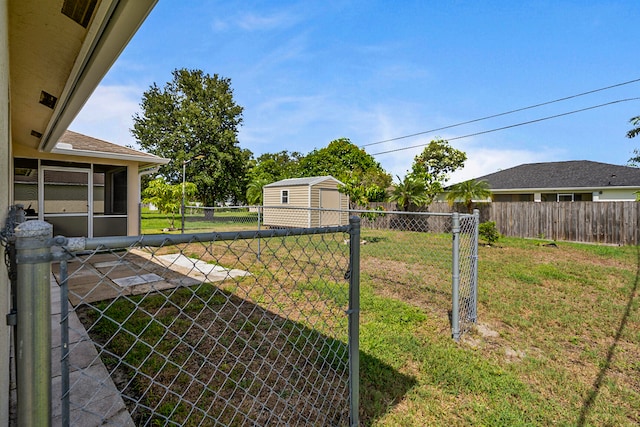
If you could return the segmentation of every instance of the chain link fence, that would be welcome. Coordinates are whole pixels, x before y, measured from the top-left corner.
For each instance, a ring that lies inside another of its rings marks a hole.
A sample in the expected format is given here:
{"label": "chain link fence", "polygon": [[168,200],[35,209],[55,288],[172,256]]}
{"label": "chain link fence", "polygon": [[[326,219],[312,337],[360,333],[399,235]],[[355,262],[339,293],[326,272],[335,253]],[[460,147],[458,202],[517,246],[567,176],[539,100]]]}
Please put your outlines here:
{"label": "chain link fence", "polygon": [[[62,390],[61,399],[27,389],[18,390],[18,416],[37,416],[37,401],[48,400],[55,425],[221,425],[358,425],[358,322],[360,281],[374,290],[449,317],[452,336],[457,340],[477,319],[477,251],[478,215],[407,212],[316,210],[301,208],[263,207],[253,212],[247,207],[212,213],[219,221],[202,226],[208,233],[83,239],[41,237],[29,226],[41,222],[28,222],[18,228],[24,237],[16,239],[18,276],[27,282],[52,275],[55,279],[45,291],[18,284],[18,298],[29,302],[17,311],[40,313],[28,327],[18,321],[17,336],[27,360],[16,359],[20,382],[37,380],[29,376],[53,377],[53,390]],[[52,313],[59,330],[53,333],[53,345],[43,345],[25,331],[49,328]],[[51,359],[63,362],[53,364],[53,373],[36,367],[51,366]],[[361,217],[356,222],[343,224],[349,215]],[[305,221],[312,227],[291,228]],[[58,300],[51,314],[49,299]],[[203,210],[193,216],[211,216]]]}
{"label": "chain link fence", "polygon": [[[356,224],[339,227],[126,237],[93,239],[35,238],[41,231],[31,229],[46,223],[30,222],[17,234],[18,264],[30,268],[49,267],[55,278],[50,294],[60,302],[60,314],[47,312],[42,316],[53,316],[61,331],[53,334],[54,362],[59,356],[62,363],[43,376],[54,376],[53,389],[62,389],[61,400],[52,399],[54,425],[163,425],[208,426],[283,425],[358,425],[358,246],[349,243],[360,231]],[[24,420],[45,396],[20,394],[26,387],[18,387],[18,419]],[[16,363],[19,376],[34,363],[31,356]],[[40,355],[52,347],[35,343],[27,351]],[[21,343],[25,328],[19,320],[17,334]],[[39,247],[38,254],[24,252],[28,246]],[[49,294],[36,298],[49,301]],[[47,356],[39,357],[43,366]],[[33,420],[37,424],[46,417]]]}
{"label": "chain link fence", "polygon": [[441,317],[449,318],[452,336],[456,341],[476,323],[477,297],[477,253],[478,214],[378,211],[355,211],[351,213],[361,216],[361,270],[363,285],[371,286],[375,291],[416,305]]}
{"label": "chain link fence", "polygon": [[216,208],[186,207],[186,223],[190,229],[207,230],[231,229],[308,227],[346,224],[350,215],[358,215],[361,219],[362,272],[375,290],[415,304],[449,318],[453,338],[457,340],[477,322],[477,288],[478,236],[479,214],[386,211],[382,210],[352,210],[348,211],[277,205],[278,206],[224,207]]}
{"label": "chain link fence", "polygon": [[218,230],[224,231],[245,230],[251,230],[260,229],[262,222],[262,206],[239,206],[217,207],[186,206],[184,213],[184,232],[196,232]]}

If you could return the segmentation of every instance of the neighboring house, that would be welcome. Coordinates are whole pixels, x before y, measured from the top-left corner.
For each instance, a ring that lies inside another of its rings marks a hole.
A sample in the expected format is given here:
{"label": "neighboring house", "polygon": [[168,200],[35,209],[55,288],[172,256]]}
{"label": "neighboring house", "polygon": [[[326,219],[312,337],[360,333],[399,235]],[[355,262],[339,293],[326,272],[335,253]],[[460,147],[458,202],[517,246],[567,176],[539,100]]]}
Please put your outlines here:
{"label": "neighboring house", "polygon": [[332,176],[286,179],[263,186],[263,224],[273,227],[312,227],[338,225],[348,224],[348,216],[349,200],[348,196],[338,191],[338,186],[343,184]]}
{"label": "neighboring house", "polygon": [[496,202],[528,201],[543,202],[588,201],[636,201],[636,192],[640,191],[640,169],[631,167],[584,160],[525,164],[476,178],[476,180],[486,180],[489,184],[493,195],[492,200]]}
{"label": "neighboring house", "polygon": [[[0,210],[3,225],[8,207],[14,203],[14,159],[18,158],[49,162],[57,162],[55,166],[66,167],[70,160],[66,153],[54,153],[56,145],[84,104],[155,4],[157,0],[55,0],[51,1],[33,0],[0,0]],[[4,391],[0,396],[0,421],[9,420],[9,346],[10,327],[4,323],[0,330],[0,374],[0,386]],[[121,164],[112,159],[93,160],[80,156],[70,161],[107,165],[121,165],[127,169],[127,194],[139,194],[138,177],[140,161],[126,161]],[[10,299],[8,273],[4,263],[0,263],[0,299],[3,305],[4,313],[8,313]],[[137,234],[137,225],[128,222],[127,233]],[[128,212],[134,211],[132,198],[127,198]]]}
{"label": "neighboring house", "polygon": [[27,210],[27,217],[47,221],[54,226],[54,235],[97,237],[112,235],[139,234],[139,189],[140,175],[155,172],[159,165],[169,163],[166,159],[67,130],[50,153],[34,153],[19,147],[14,151],[14,203],[22,204]]}

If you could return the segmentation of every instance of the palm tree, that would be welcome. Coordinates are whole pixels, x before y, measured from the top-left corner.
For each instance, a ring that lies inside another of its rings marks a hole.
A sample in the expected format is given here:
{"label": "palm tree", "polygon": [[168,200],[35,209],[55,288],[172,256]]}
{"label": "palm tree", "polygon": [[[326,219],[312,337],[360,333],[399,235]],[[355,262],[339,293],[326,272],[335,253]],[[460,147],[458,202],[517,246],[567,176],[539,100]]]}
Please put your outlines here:
{"label": "palm tree", "polygon": [[247,186],[246,195],[247,203],[250,205],[263,205],[263,187],[271,182],[265,178],[261,177],[255,179]]}
{"label": "palm tree", "polygon": [[471,213],[473,208],[473,200],[481,200],[490,198],[492,194],[488,182],[484,180],[477,180],[471,179],[451,186],[446,197],[450,205],[453,205],[457,200],[462,200],[466,206],[469,213]]}
{"label": "palm tree", "polygon": [[635,127],[627,132],[626,136],[629,138],[633,138],[640,134],[640,116],[637,116],[632,118],[628,121]]}
{"label": "palm tree", "polygon": [[[640,134],[640,116],[637,116],[630,119],[629,122],[635,127],[627,132],[626,136],[629,138],[633,138]],[[628,164],[629,166],[636,167],[640,166],[640,150],[634,148],[633,152],[634,156],[629,159]]]}
{"label": "palm tree", "polygon": [[411,205],[423,206],[429,203],[429,197],[426,191],[424,180],[407,175],[402,181],[397,175],[397,177],[400,182],[395,187],[390,197],[390,201],[395,201],[399,207],[401,207],[403,211],[408,211]]}

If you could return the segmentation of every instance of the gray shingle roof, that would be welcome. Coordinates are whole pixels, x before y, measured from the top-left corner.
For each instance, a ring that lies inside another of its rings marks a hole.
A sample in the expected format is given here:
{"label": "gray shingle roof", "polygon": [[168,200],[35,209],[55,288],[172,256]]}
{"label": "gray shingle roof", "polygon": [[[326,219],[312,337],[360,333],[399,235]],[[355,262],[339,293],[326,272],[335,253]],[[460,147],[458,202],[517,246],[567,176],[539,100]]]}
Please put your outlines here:
{"label": "gray shingle roof", "polygon": [[98,152],[147,157],[151,160],[159,159],[154,155],[136,150],[116,144],[95,138],[68,130],[67,129],[59,140],[59,142],[70,144],[76,150],[91,151]]}
{"label": "gray shingle roof", "polygon": [[492,190],[533,188],[537,189],[574,188],[582,188],[621,187],[625,186],[640,187],[640,168],[629,167],[591,161],[569,161],[525,164],[476,178],[476,180],[487,180]]}

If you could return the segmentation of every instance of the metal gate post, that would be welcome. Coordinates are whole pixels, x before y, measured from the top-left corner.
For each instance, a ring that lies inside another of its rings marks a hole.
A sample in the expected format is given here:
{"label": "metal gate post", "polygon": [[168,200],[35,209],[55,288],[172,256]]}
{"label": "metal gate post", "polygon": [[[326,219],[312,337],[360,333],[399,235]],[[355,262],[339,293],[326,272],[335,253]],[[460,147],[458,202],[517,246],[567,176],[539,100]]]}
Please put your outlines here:
{"label": "metal gate post", "polygon": [[69,328],[68,277],[68,262],[64,259],[60,261],[60,287],[61,313],[60,317],[61,331],[61,385],[62,389],[61,406],[61,427],[68,427],[70,424],[70,400],[69,351]]}
{"label": "metal gate post", "polygon": [[473,298],[471,310],[471,321],[476,324],[477,320],[478,292],[478,258],[479,222],[479,210],[474,208],[473,215],[473,236],[471,252],[472,259],[471,270],[472,290],[472,298]]}
{"label": "metal gate post", "polygon": [[[260,231],[262,218],[261,217],[262,206],[258,206],[257,208],[258,216],[257,230]],[[260,260],[261,250],[261,240],[259,236],[258,235],[257,242],[258,247],[257,250],[257,259]]]}
{"label": "metal gate post", "polygon": [[360,218],[353,215],[350,219],[350,240],[349,303],[348,311],[349,345],[349,379],[350,401],[350,426],[355,427],[359,426],[359,322],[360,298]]}
{"label": "metal gate post", "polygon": [[452,215],[452,233],[453,237],[452,242],[452,310],[451,315],[452,337],[458,342],[460,338],[459,313],[459,295],[460,273],[459,254],[460,232],[460,224],[459,213],[455,212]]}
{"label": "metal gate post", "polygon": [[19,426],[51,426],[51,301],[50,294],[51,254],[50,243],[52,235],[52,225],[42,221],[29,221],[19,225],[15,230],[17,259],[17,335],[16,356],[17,420]]}

